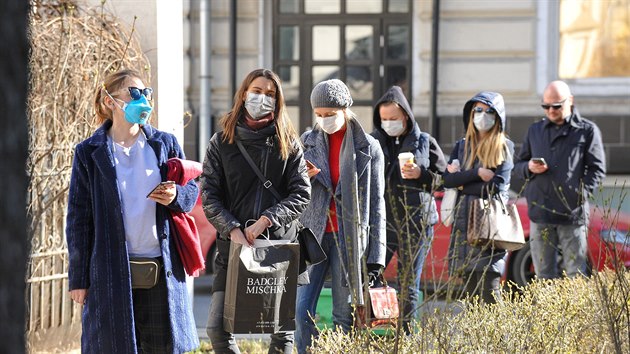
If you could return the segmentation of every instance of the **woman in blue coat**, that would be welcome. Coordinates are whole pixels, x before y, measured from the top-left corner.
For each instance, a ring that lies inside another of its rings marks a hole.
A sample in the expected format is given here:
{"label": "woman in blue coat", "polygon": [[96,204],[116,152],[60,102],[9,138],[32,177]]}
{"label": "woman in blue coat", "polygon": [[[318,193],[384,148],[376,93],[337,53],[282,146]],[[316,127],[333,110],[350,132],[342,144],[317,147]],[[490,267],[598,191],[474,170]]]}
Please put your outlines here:
{"label": "woman in blue coat", "polygon": [[[102,86],[97,90],[94,104],[98,120],[103,124],[92,136],[77,145],[74,158],[69,193],[66,235],[69,255],[69,287],[72,300],[83,305],[82,353],[181,353],[195,349],[199,344],[190,300],[187,293],[185,273],[169,227],[168,216],[170,210],[186,212],[191,211],[197,199],[198,189],[193,180],[184,186],[167,184],[152,189],[166,179],[166,161],[171,157],[184,158],[184,154],[173,135],[159,131],[146,123],[153,108],[150,104],[152,90],[145,87],[138,72],[131,70],[121,70],[106,77]],[[137,288],[132,282],[129,259],[138,257],[150,259],[158,264],[156,284],[148,288]]]}
{"label": "woman in blue coat", "polygon": [[[465,138],[457,141],[450,156],[449,163],[443,177],[445,188],[458,188],[458,195],[449,249],[449,274],[463,278],[465,290],[470,296],[479,294],[482,301],[493,303],[500,299],[500,280],[505,267],[505,250],[489,247],[475,247],[467,244],[467,231],[469,210],[473,200],[480,198],[488,198],[488,194],[502,199],[507,203],[511,172],[513,168],[513,144],[504,133],[506,121],[505,107],[503,97],[497,92],[480,92],[466,103],[463,110],[463,121],[466,129]],[[461,165],[454,163],[456,159]]]}

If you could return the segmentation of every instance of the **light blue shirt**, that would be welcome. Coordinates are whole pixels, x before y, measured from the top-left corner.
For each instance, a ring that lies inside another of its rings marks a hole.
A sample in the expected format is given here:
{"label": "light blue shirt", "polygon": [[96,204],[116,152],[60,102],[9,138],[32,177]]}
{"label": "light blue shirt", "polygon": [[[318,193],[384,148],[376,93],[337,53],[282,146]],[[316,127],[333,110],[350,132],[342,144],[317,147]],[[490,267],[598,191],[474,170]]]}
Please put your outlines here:
{"label": "light blue shirt", "polygon": [[112,141],[111,137],[108,137],[114,158],[117,180],[120,195],[128,254],[134,257],[157,257],[161,256],[160,244],[157,236],[156,217],[156,202],[146,197],[157,184],[161,183],[161,178],[157,159],[154,151],[147,143],[145,135],[142,131],[133,145],[129,147],[124,147]]}

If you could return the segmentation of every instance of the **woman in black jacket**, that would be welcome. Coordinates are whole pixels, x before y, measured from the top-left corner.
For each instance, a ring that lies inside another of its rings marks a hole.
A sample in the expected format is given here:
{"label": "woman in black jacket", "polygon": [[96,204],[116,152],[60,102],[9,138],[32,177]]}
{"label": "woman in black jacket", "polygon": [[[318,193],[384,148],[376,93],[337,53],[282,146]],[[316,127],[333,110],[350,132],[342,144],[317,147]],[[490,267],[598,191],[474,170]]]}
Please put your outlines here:
{"label": "woman in black jacket", "polygon": [[[505,134],[506,116],[504,101],[501,94],[494,92],[480,92],[465,103],[463,111],[463,119],[466,137],[457,141],[449,158],[449,164],[444,174],[444,187],[459,189],[449,249],[449,271],[451,275],[463,277],[466,291],[470,296],[479,294],[482,301],[493,304],[500,299],[500,280],[505,268],[506,251],[491,246],[477,247],[467,244],[468,220],[469,210],[474,200],[488,197],[489,192],[493,197],[500,198],[507,204],[513,162],[514,146]],[[454,163],[456,159],[460,163]]]}
{"label": "woman in black jacket", "polygon": [[[207,328],[215,352],[239,353],[233,334],[223,330],[223,308],[230,241],[244,244],[251,243],[267,229],[271,239],[283,239],[294,240],[297,235],[296,220],[310,201],[310,184],[299,139],[288,117],[279,78],[271,70],[257,69],[248,74],[235,95],[233,108],[220,121],[223,130],[212,137],[206,153],[201,181],[203,208],[207,217],[220,234],[217,240],[218,255],[216,260],[217,272],[213,284],[213,293]],[[260,170],[282,196],[283,200],[276,200],[271,192],[265,188],[237,147],[236,141],[241,142]],[[293,332],[278,332],[271,336],[270,352],[291,353],[293,345]]]}

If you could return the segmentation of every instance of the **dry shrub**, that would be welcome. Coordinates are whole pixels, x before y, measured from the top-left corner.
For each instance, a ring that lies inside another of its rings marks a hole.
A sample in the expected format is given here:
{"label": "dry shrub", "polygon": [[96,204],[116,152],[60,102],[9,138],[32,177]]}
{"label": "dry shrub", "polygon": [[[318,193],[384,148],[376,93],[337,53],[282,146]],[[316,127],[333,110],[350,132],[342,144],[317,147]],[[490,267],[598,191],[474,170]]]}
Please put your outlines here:
{"label": "dry shrub", "polygon": [[80,9],[73,1],[34,1],[30,25],[32,50],[30,58],[30,93],[28,102],[30,139],[28,169],[33,179],[30,190],[30,210],[33,220],[33,233],[38,226],[41,216],[55,200],[64,199],[68,184],[74,145],[89,136],[96,128],[92,104],[95,91],[106,73],[125,67],[137,69],[149,77],[149,63],[131,29],[124,26],[101,8]]}
{"label": "dry shrub", "polygon": [[[416,332],[408,336],[399,337],[398,348],[395,344],[395,337],[378,337],[365,332],[341,333],[337,331],[324,331],[314,342],[314,353],[411,353],[426,352],[449,353],[487,353],[526,352],[534,353],[569,352],[594,353],[609,352],[630,352],[630,341],[627,335],[628,327],[628,297],[618,296],[605,299],[600,295],[603,287],[610,293],[618,292],[620,273],[628,280],[630,276],[625,272],[606,271],[589,278],[562,279],[550,281],[536,281],[521,291],[504,292],[503,304],[485,305],[474,301],[461,301],[450,307],[425,314]],[[613,312],[617,315],[614,320],[606,314]],[[620,344],[615,347],[615,335]],[[610,328],[616,328],[615,332],[611,332]],[[617,326],[611,326],[612,320]]]}
{"label": "dry shrub", "polygon": [[106,73],[124,67],[135,68],[149,77],[149,65],[131,28],[125,27],[110,15],[103,12],[103,8],[82,9],[72,0],[32,0],[29,29],[31,45],[29,69],[30,73],[28,106],[29,154],[26,168],[30,176],[28,201],[31,223],[29,231],[31,245],[26,294],[29,308],[27,329],[29,351],[45,351],[54,348],[76,347],[80,332],[81,311],[79,305],[71,305],[67,290],[67,251],[64,237],[66,202],[69,185],[74,146],[87,137],[96,129],[92,104],[95,91]]}

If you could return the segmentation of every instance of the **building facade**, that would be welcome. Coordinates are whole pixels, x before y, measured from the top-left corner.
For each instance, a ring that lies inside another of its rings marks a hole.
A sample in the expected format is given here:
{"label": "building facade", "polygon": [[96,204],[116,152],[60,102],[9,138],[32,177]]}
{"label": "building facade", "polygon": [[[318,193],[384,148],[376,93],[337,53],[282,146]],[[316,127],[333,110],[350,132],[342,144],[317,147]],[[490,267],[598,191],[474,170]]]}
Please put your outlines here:
{"label": "building facade", "polygon": [[[309,99],[311,88],[322,79],[339,78],[347,83],[355,100],[354,108],[366,130],[371,131],[372,105],[391,84],[403,87],[422,129],[435,134],[447,154],[455,140],[462,136],[461,111],[466,100],[480,90],[498,91],[505,96],[508,119],[507,132],[518,145],[530,123],[545,116],[540,106],[542,91],[548,82],[559,78],[567,81],[573,90],[576,105],[584,116],[595,121],[602,129],[610,174],[630,174],[630,16],[630,0],[569,0],[547,1],[526,0],[510,1],[486,0],[475,1],[439,0],[439,17],[434,14],[435,1],[425,0],[216,0],[208,1],[205,34],[209,34],[207,51],[210,64],[210,90],[209,105],[215,128],[219,117],[231,107],[234,77],[237,85],[248,72],[259,67],[271,68],[281,76],[291,118],[301,132],[314,124]],[[197,69],[200,50],[200,8],[205,1],[184,1],[186,70],[186,103],[194,118],[186,129],[186,147],[192,157],[199,146],[196,120],[200,100]],[[438,21],[436,87],[432,86],[434,24]],[[432,94],[436,91],[435,119],[432,114]]]}

